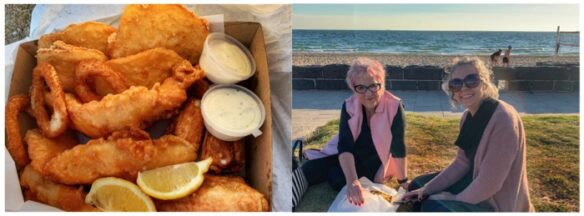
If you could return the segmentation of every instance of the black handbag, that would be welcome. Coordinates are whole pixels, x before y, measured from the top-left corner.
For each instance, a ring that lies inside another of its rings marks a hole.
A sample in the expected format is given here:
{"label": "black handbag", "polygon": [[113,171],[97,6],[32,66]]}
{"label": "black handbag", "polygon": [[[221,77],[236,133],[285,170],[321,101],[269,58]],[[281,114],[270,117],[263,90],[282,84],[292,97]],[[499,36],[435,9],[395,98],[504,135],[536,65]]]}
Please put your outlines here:
{"label": "black handbag", "polygon": [[[294,143],[292,147],[292,171],[295,171],[299,166],[301,162],[302,164],[303,158],[303,139],[297,139]],[[295,152],[297,148],[299,149],[298,156],[298,157],[295,156]]]}
{"label": "black handbag", "polygon": [[[303,138],[295,140],[292,146],[292,177],[293,187],[292,189],[293,193],[292,202],[293,206],[292,207],[292,211],[295,211],[295,208],[304,193],[308,188],[308,184],[301,169],[299,169],[301,164],[303,160]],[[296,149],[299,149],[298,157],[295,156]]]}

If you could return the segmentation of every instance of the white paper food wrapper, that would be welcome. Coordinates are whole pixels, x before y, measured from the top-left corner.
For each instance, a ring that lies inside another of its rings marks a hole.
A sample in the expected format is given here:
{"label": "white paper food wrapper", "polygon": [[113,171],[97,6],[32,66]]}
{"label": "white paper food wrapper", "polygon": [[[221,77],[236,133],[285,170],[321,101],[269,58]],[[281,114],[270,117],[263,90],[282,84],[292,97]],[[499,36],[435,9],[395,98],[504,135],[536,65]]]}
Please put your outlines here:
{"label": "white paper food wrapper", "polygon": [[[5,104],[7,100],[17,49],[19,45],[25,42],[36,40],[42,35],[62,30],[70,24],[79,23],[89,21],[99,21],[117,27],[119,19],[125,5],[37,5],[33,11],[31,19],[30,35],[26,38],[17,42],[5,46]],[[54,207],[32,201],[24,201],[15,164],[6,148],[5,149],[5,187],[6,191],[5,198],[5,207],[6,211],[18,211],[35,212],[42,211],[46,212],[63,211]],[[223,14],[203,16],[201,16],[209,22],[210,32],[224,32],[224,18]],[[169,123],[163,121],[151,127],[149,133],[155,138],[164,133],[165,127],[157,126]],[[86,138],[81,138],[81,143],[87,142]]]}
{"label": "white paper food wrapper", "polygon": [[16,167],[14,161],[9,153],[5,147],[5,170],[6,174],[5,181],[5,188],[6,192],[5,201],[6,211],[15,211],[20,209],[24,202],[24,201],[20,186],[18,176],[16,173]]}
{"label": "white paper food wrapper", "polygon": [[397,190],[388,187],[383,184],[379,184],[371,182],[368,178],[362,176],[359,180],[365,192],[364,195],[364,205],[361,206],[357,206],[350,203],[347,198],[347,186],[344,186],[338,194],[328,210],[328,212],[396,212],[400,204],[393,204],[388,202],[379,195],[374,195],[369,192],[371,190],[375,190],[380,191],[389,195],[393,196],[393,200],[399,200],[404,195],[406,191],[400,187],[398,192]]}

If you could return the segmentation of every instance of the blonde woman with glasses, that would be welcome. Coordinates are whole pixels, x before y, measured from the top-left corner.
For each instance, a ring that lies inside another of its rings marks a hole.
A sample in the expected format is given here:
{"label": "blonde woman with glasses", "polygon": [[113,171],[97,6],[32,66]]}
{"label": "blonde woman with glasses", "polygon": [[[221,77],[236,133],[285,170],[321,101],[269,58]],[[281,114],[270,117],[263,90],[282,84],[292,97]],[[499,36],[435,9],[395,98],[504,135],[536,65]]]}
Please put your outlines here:
{"label": "blonde woman with glasses", "polygon": [[486,211],[525,212],[534,211],[530,198],[526,170],[526,139],[522,121],[516,110],[510,105],[503,101],[498,99],[499,93],[493,82],[493,74],[483,61],[476,57],[455,58],[453,63],[446,68],[447,75],[442,86],[454,106],[461,106],[466,108],[460,123],[460,131],[455,143],[458,150],[457,155],[450,165],[440,172],[416,177],[409,185],[408,192],[403,196],[404,201],[414,201],[414,211],[446,212],[457,211]]}

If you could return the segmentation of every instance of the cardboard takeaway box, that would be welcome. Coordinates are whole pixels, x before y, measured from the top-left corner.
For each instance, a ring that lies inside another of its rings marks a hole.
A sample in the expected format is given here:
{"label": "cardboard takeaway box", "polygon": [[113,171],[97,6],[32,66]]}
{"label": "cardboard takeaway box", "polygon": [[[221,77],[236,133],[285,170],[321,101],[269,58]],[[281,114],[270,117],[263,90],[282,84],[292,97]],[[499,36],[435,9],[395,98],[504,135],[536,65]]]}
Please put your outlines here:
{"label": "cardboard takeaway box", "polygon": [[[272,207],[272,125],[269,78],[267,60],[264,40],[262,28],[259,23],[249,22],[225,22],[225,33],[237,39],[250,50],[256,62],[256,74],[248,80],[238,83],[255,92],[262,101],[265,108],[266,114],[265,122],[260,130],[264,133],[256,138],[249,136],[246,139],[245,149],[246,155],[245,179],[254,188],[266,196]],[[37,48],[36,41],[32,41],[21,44],[18,49],[9,91],[9,96],[28,93],[32,79],[32,71],[36,64],[36,60],[35,56]],[[29,129],[36,127],[35,120],[25,115],[21,115],[19,120],[21,124],[21,133],[25,132]]]}

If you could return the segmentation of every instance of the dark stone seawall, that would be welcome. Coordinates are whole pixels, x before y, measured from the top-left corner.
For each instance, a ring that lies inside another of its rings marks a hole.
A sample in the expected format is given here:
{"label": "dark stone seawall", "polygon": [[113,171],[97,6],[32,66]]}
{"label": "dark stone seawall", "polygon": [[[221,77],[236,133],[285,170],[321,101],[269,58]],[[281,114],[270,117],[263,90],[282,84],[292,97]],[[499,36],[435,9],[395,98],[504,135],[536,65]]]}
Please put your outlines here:
{"label": "dark stone seawall", "polygon": [[[579,65],[563,65],[559,66],[547,65],[540,65],[542,66],[504,68],[498,67],[494,68],[495,82],[502,90],[517,91],[547,91],[570,92],[579,90]],[[395,90],[441,90],[441,83],[445,74],[443,68],[436,66],[419,66],[415,65],[404,67],[386,65],[386,89]],[[300,90],[314,89],[323,90],[344,90],[348,89],[345,80],[349,65],[343,64],[333,64],[335,65],[313,66],[293,66],[293,89]]]}

